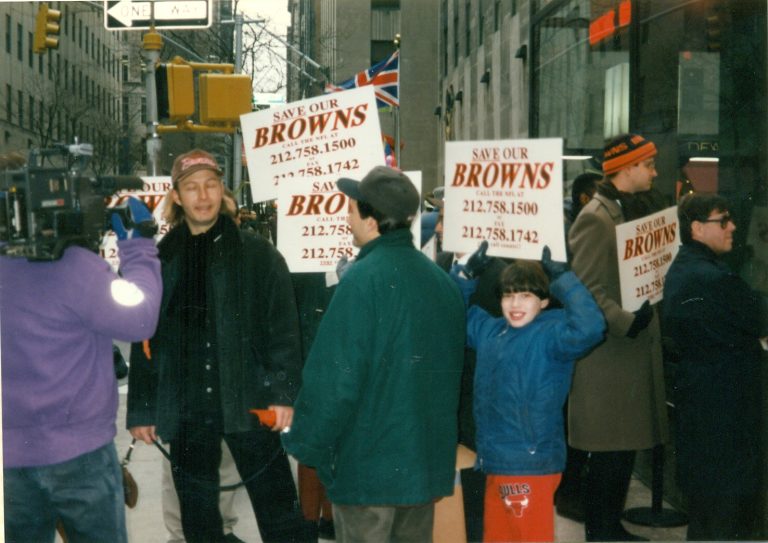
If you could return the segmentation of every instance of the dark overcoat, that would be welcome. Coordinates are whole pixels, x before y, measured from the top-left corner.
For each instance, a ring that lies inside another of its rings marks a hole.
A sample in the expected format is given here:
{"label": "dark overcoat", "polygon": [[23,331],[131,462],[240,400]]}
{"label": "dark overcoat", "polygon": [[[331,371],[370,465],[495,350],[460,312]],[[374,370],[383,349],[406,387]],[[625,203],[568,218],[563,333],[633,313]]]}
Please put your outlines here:
{"label": "dark overcoat", "polygon": [[[239,229],[229,218],[223,218],[222,234],[214,240],[207,281],[210,323],[215,329],[224,429],[225,433],[245,432],[258,427],[258,419],[248,411],[252,408],[264,408],[270,404],[291,406],[300,385],[301,349],[296,303],[288,270],[283,258],[267,240]],[[134,344],[131,353],[128,394],[127,427],[155,425],[158,435],[166,441],[174,439],[178,428],[182,390],[181,319],[178,312],[169,312],[169,305],[181,276],[186,227],[182,225],[171,230],[159,244],[164,291],[158,328],[150,343],[151,359],[147,358],[140,344]]]}
{"label": "dark overcoat", "polygon": [[761,361],[764,356],[758,339],[768,335],[765,300],[719,260],[709,248],[697,241],[683,245],[668,271],[664,291],[664,334],[672,339],[679,358],[674,385],[678,481],[681,488],[689,493],[720,494],[725,500],[729,494],[755,492],[762,470],[759,443],[762,418]]}
{"label": "dark overcoat", "polygon": [[590,353],[576,363],[569,401],[569,444],[575,448],[590,451],[640,450],[650,448],[669,439],[660,333],[658,318],[654,316],[649,326],[633,339],[626,335],[634,319],[633,313],[622,309],[616,241],[616,225],[625,222],[620,203],[597,193],[594,198],[583,208],[569,231],[568,240],[573,257],[572,269],[592,293],[602,311],[608,326],[605,340]]}
{"label": "dark overcoat", "polygon": [[413,239],[408,229],[396,229],[367,243],[338,285],[311,348],[303,371],[304,383],[298,397],[291,431],[281,436],[286,450],[304,464],[316,468],[332,502],[344,505],[422,505],[453,492],[457,443],[457,414],[465,332],[464,304],[453,280],[413,246]]}

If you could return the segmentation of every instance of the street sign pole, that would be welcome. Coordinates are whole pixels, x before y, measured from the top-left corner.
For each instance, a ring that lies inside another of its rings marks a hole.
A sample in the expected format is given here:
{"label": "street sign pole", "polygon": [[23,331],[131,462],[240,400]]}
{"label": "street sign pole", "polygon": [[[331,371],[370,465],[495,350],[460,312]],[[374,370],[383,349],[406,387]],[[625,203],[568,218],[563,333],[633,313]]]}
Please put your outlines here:
{"label": "street sign pole", "polygon": [[152,28],[143,36],[143,48],[148,59],[145,65],[146,96],[147,100],[147,128],[146,135],[147,169],[147,176],[159,176],[159,157],[162,143],[158,133],[157,127],[159,123],[157,101],[157,92],[155,82],[155,69],[160,57],[160,52],[163,43],[161,35]]}

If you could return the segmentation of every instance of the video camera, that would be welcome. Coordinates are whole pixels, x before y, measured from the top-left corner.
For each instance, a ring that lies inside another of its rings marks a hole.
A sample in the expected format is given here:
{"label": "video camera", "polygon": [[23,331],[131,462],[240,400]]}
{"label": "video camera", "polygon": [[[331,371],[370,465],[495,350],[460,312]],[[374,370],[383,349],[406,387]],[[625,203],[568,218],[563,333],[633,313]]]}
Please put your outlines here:
{"label": "video camera", "polygon": [[[137,176],[104,176],[88,177],[84,172],[93,153],[93,145],[77,142],[73,144],[58,144],[51,148],[31,150],[26,166],[20,169],[0,172],[0,242],[6,242],[0,248],[0,254],[32,260],[50,261],[59,259],[69,245],[79,245],[98,252],[100,242],[105,230],[109,228],[109,214],[119,212],[127,227],[133,226],[125,209],[106,209],[105,199],[121,190],[141,189],[144,182]],[[43,166],[45,159],[59,156],[66,167]]]}

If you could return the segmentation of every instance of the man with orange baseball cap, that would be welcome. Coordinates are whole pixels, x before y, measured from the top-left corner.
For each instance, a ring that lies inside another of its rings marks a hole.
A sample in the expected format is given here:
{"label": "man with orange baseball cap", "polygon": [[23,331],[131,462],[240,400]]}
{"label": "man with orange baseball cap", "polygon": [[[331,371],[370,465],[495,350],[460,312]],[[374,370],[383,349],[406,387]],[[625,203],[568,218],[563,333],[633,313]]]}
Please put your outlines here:
{"label": "man with orange baseball cap", "polygon": [[[300,382],[301,353],[297,310],[289,273],[283,257],[266,239],[240,230],[227,209],[221,168],[211,154],[197,148],[177,157],[172,168],[173,186],[166,200],[166,218],[172,227],[158,245],[163,275],[163,297],[157,334],[150,340],[151,360],[139,345],[132,349],[129,379],[127,425],[133,437],[151,445],[160,439],[169,442],[174,482],[179,499],[183,532],[187,542],[221,541],[224,537],[219,505],[219,469],[222,440],[226,441],[249,496],[263,541],[279,543],[316,540],[300,511],[288,460],[280,445],[279,432],[291,425],[294,399]],[[248,411],[252,408],[270,408],[277,416],[271,430],[259,425],[258,419]]]}

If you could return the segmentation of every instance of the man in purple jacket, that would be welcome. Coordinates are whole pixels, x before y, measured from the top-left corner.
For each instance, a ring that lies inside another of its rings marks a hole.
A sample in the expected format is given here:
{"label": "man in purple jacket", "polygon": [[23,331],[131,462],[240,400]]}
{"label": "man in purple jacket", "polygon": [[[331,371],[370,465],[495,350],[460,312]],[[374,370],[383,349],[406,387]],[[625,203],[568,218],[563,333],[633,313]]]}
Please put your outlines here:
{"label": "man in purple jacket", "polygon": [[[123,543],[127,541],[121,470],[114,444],[118,396],[113,363],[112,340],[136,341],[153,336],[157,322],[162,287],[157,249],[152,238],[142,238],[138,228],[127,231],[117,215],[113,215],[113,228],[117,234],[122,275],[114,274],[107,263],[94,252],[74,245],[66,249],[59,260],[43,262],[0,256],[0,348],[2,352],[2,422],[5,524],[5,541],[54,541],[56,519],[60,519],[69,541],[105,541]],[[135,224],[151,218],[144,204],[132,198],[129,205]]]}

